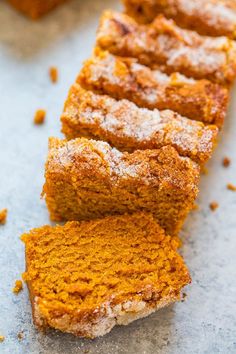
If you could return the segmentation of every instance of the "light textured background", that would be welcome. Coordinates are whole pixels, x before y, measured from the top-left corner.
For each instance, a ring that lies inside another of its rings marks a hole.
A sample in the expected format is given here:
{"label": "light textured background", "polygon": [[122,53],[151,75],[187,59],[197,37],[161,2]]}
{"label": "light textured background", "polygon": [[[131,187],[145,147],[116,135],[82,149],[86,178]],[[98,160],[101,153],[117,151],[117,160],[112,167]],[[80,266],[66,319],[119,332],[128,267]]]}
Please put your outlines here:
{"label": "light textured background", "polygon": [[[187,290],[188,295],[186,301],[162,310],[146,319],[140,320],[126,327],[118,327],[105,337],[93,341],[76,339],[72,336],[52,332],[45,336],[36,332],[32,324],[30,307],[26,288],[17,296],[11,292],[15,279],[19,279],[24,267],[24,248],[18,237],[25,231],[49,222],[48,215],[44,201],[40,200],[44,165],[47,149],[47,138],[51,135],[60,136],[59,116],[70,84],[74,81],[82,63],[91,53],[99,14],[106,7],[118,8],[118,1],[100,0],[75,0],[60,8],[40,22],[33,23],[19,15],[2,2],[0,4],[0,209],[6,206],[9,210],[8,223],[0,228],[0,335],[6,335],[5,343],[0,343],[0,353],[23,354],[91,353],[98,354],[126,353],[131,354],[151,354],[155,353],[194,354],[236,353],[236,194],[226,189],[227,182],[236,183],[236,99],[231,108],[219,146],[209,166],[209,175],[202,176],[199,200],[200,210],[192,213],[188,219],[183,234],[185,240],[182,252],[191,271],[193,283]],[[34,126],[32,122],[34,111],[39,108],[45,108],[47,112],[46,124],[42,126]],[[48,77],[48,69],[52,64],[59,67],[60,79],[58,85],[52,85]],[[232,158],[232,166],[225,170],[221,164],[222,158],[226,155]],[[219,201],[220,207],[216,212],[210,212],[208,205],[213,200]],[[20,343],[17,339],[17,332],[24,330],[24,339]]]}

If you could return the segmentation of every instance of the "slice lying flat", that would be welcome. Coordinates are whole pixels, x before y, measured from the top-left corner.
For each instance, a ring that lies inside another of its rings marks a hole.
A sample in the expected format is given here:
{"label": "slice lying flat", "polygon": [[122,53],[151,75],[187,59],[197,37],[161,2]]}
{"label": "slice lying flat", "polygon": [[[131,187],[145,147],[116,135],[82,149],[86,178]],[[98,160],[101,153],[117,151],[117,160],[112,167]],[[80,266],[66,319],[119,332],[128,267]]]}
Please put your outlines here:
{"label": "slice lying flat", "polygon": [[22,236],[26,246],[26,271],[24,277],[28,284],[32,304],[34,323],[41,329],[51,327],[80,336],[94,337],[106,334],[117,324],[125,325],[139,318],[144,317],[158,309],[180,299],[181,295],[181,289],[190,282],[190,277],[187,269],[182,259],[176,251],[178,244],[177,240],[166,235],[150,214],[136,213],[132,215],[115,216],[89,222],[69,222],[64,226],[44,226]]}

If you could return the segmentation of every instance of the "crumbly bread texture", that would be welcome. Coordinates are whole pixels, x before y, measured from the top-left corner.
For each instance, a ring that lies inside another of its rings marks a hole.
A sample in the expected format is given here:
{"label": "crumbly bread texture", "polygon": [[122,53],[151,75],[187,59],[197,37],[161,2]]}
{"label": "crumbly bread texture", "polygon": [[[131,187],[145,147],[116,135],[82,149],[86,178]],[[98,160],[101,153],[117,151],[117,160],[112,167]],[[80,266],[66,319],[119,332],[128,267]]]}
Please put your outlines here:
{"label": "crumbly bread texture", "polygon": [[129,213],[140,211],[152,212],[163,228],[170,234],[177,234],[181,227],[188,213],[192,208],[198,191],[199,171],[199,166],[189,158],[181,157],[173,147],[167,146],[157,150],[138,150],[131,154],[126,152],[122,153],[105,142],[90,140],[83,138],[65,141],[55,138],[50,138],[49,151],[45,169],[45,184],[43,190],[52,221],[67,220],[88,220],[110,215]]}
{"label": "crumbly bread texture", "polygon": [[122,100],[118,101],[106,95],[99,95],[81,88],[78,84],[74,84],[71,88],[64,108],[64,112],[61,117],[62,125],[62,131],[68,139],[80,137],[85,137],[99,140],[103,140],[122,151],[132,152],[136,150],[155,149],[168,145],[175,147],[179,154],[183,156],[188,156],[198,163],[203,164],[211,157],[218,133],[218,128],[214,125],[206,126],[202,123],[185,118],[170,110],[160,111],[137,107],[135,104],[127,100]]}
{"label": "crumbly bread texture", "polygon": [[117,324],[125,325],[139,318],[144,317],[158,309],[180,299],[181,295],[181,289],[191,281],[189,273],[182,259],[176,251],[178,244],[172,237],[166,235],[150,214],[136,213],[132,215],[115,216],[87,222],[69,222],[63,226],[44,226],[22,236],[26,249],[26,272],[23,277],[27,281],[32,305],[34,322],[36,326],[42,329],[50,327],[82,337],[88,337],[92,338],[106,334]]}
{"label": "crumbly bread texture", "polygon": [[188,28],[194,30],[203,35],[218,36],[227,36],[233,39],[236,39],[236,4],[235,0],[158,0],[123,0],[127,13],[141,23],[147,23],[152,21],[155,17],[157,15],[161,13],[169,18],[173,18],[180,27]]}
{"label": "crumbly bread texture", "polygon": [[7,0],[11,5],[19,11],[26,15],[35,20],[44,15],[57,6],[67,1],[68,0],[15,0]]}
{"label": "crumbly bread texture", "polygon": [[195,120],[201,121],[208,124],[215,124],[221,129],[226,115],[229,93],[227,89],[222,87],[207,80],[198,80],[190,79],[178,73],[174,73],[169,76],[157,70],[152,70],[146,66],[139,64],[136,59],[118,57],[114,56],[108,52],[101,51],[97,48],[96,53],[91,59],[86,61],[80,73],[77,81],[86,89],[90,89],[101,94],[107,94],[117,99],[127,99],[142,107],[152,109],[156,108],[161,110],[168,109],[175,111],[182,115]]}
{"label": "crumbly bread texture", "polygon": [[102,49],[107,50],[116,55],[137,58],[140,63],[165,72],[169,74],[174,72],[178,72],[187,76],[197,79],[207,79],[225,85],[231,84],[236,75],[236,42],[225,37],[203,37],[192,31],[183,29],[175,25],[174,20],[169,20],[160,15],[149,25],[138,25],[136,21],[127,15],[112,11],[105,11],[101,18],[97,36],[97,45]]}

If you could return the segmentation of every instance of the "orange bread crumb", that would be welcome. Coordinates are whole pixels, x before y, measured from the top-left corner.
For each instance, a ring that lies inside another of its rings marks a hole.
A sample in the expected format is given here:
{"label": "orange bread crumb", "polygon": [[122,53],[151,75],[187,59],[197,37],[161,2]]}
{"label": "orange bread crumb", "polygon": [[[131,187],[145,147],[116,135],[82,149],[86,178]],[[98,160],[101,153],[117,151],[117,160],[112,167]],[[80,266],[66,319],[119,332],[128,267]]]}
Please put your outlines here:
{"label": "orange bread crumb", "polygon": [[230,166],[231,162],[231,161],[228,157],[224,157],[223,161],[222,162],[223,166],[226,167],[226,168]]}
{"label": "orange bread crumb", "polygon": [[228,183],[227,185],[227,189],[232,191],[236,191],[236,186],[231,183]]}
{"label": "orange bread crumb", "polygon": [[97,34],[97,46],[116,55],[136,58],[140,63],[155,69],[159,68],[168,74],[178,72],[188,77],[198,79],[207,79],[214,82],[225,85],[231,85],[236,76],[236,42],[226,37],[204,37],[199,35],[195,32],[183,29],[177,26],[172,20],[168,20],[160,14],[150,25],[139,25],[135,20],[128,16],[114,11],[105,11],[100,21],[100,25]]}
{"label": "orange bread crumb", "polygon": [[114,56],[107,52],[96,49],[96,54],[90,59],[85,62],[77,80],[78,83],[86,89],[92,90],[100,94],[107,94],[117,99],[127,99],[142,107],[152,109],[156,108],[162,110],[169,109],[189,118],[201,121],[208,124],[215,124],[221,129],[226,115],[229,92],[227,89],[222,87],[207,80],[198,80],[190,79],[178,73],[173,73],[169,76],[158,70],[152,70],[146,66],[139,64],[136,59],[118,57]]}
{"label": "orange bread crumb", "polygon": [[215,201],[211,202],[209,206],[212,211],[215,211],[219,206],[220,205],[216,202]]}
{"label": "orange bread crumb", "polygon": [[28,16],[34,20],[35,20],[44,15],[60,4],[61,4],[68,0],[42,0],[44,1],[38,0],[6,0],[19,11]]}
{"label": "orange bread crumb", "polygon": [[8,210],[5,208],[1,210],[0,211],[0,224],[3,225],[6,223]]}
{"label": "orange bread crumb", "polygon": [[52,83],[56,83],[58,80],[58,71],[57,67],[50,67],[49,71],[49,75],[52,82]]}
{"label": "orange bread crumb", "polygon": [[106,334],[117,324],[127,324],[177,300],[181,299],[180,293],[182,288],[190,282],[190,277],[181,257],[176,252],[177,244],[174,238],[166,235],[150,214],[142,213],[136,213],[132,215],[115,216],[88,222],[69,222],[63,226],[44,226],[22,236],[26,249],[26,272],[23,276],[28,285],[33,311],[34,324],[40,328],[51,327],[83,337],[95,337]]}
{"label": "orange bread crumb", "polygon": [[17,337],[19,341],[23,340],[24,336],[24,333],[23,332],[19,332],[17,335]]}
{"label": "orange bread crumb", "polygon": [[43,190],[50,213],[51,219],[55,221],[66,220],[87,220],[109,215],[128,213],[139,211],[152,212],[162,227],[170,234],[177,234],[188,213],[192,209],[198,190],[198,184],[200,171],[199,166],[187,157],[180,157],[176,150],[170,146],[166,146],[159,149],[149,150],[137,150],[133,153],[121,152],[104,142],[80,138],[68,141],[64,141],[52,137],[49,141],[49,152],[45,170],[45,184]]}
{"label": "orange bread crumb", "polygon": [[62,124],[62,131],[68,139],[80,137],[86,137],[106,141],[115,147],[122,151],[127,151],[131,152],[136,150],[155,149],[168,145],[175,147],[179,154],[183,156],[188,156],[201,165],[207,162],[211,155],[216,144],[216,140],[218,135],[218,128],[213,125],[206,126],[201,122],[194,121],[181,116],[175,112],[167,110],[163,111],[143,109],[138,107],[133,103],[127,100],[116,100],[106,95],[99,95],[81,88],[78,84],[74,84],[71,88],[64,108],[64,112],[61,118]]}
{"label": "orange bread crumb", "polygon": [[16,294],[18,294],[21,290],[22,292],[23,286],[23,284],[21,280],[16,280],[15,283],[15,285],[12,291]]}
{"label": "orange bread crumb", "polygon": [[1,335],[0,336],[0,342],[4,342],[5,338],[5,336]]}
{"label": "orange bread crumb", "polygon": [[34,122],[36,125],[40,125],[44,123],[46,114],[46,111],[41,109],[39,110],[37,110],[34,117]]}
{"label": "orange bread crumb", "polygon": [[214,0],[159,0],[123,0],[126,7],[126,11],[129,15],[134,17],[138,22],[143,23],[151,22],[155,17],[157,15],[162,13],[166,16],[175,20],[179,26],[196,30],[198,32],[203,35],[218,36],[227,36],[233,39],[236,39],[236,5],[235,0],[222,0],[218,1]]}

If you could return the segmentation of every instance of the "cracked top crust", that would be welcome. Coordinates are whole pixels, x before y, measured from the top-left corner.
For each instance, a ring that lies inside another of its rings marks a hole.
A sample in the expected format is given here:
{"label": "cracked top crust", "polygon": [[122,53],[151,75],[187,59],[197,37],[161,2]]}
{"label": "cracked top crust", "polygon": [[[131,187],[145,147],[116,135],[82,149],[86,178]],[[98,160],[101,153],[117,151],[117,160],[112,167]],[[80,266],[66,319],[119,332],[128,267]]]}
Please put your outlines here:
{"label": "cracked top crust", "polygon": [[129,15],[134,17],[139,23],[147,23],[152,21],[158,14],[163,13],[166,17],[174,19],[179,26],[195,30],[202,35],[219,36],[226,36],[236,40],[236,4],[235,0],[158,0],[123,0],[126,7],[126,11]]}
{"label": "cracked top crust", "polygon": [[70,139],[76,138],[81,136],[106,141],[120,150],[131,152],[140,149],[156,149],[168,145],[175,147],[179,154],[183,156],[188,156],[198,163],[203,164],[209,159],[215,146],[218,133],[218,128],[215,126],[205,126],[203,123],[187,119],[170,110],[161,111],[157,110],[150,110],[138,107],[133,103],[127,100],[122,100],[118,101],[106,95],[99,95],[81,88],[78,84],[74,84],[71,88],[65,105],[64,112],[61,118],[62,122],[62,132]]}
{"label": "cracked top crust", "polygon": [[132,58],[117,57],[107,52],[102,51],[97,48],[93,57],[86,61],[78,77],[77,82],[85,88],[103,94],[107,94],[117,99],[127,99],[142,107],[152,109],[156,108],[161,110],[168,109],[175,111],[182,115],[195,120],[201,121],[208,124],[216,124],[220,129],[223,125],[227,109],[228,99],[229,93],[227,89],[222,87],[207,80],[196,80],[188,78],[178,73],[173,73],[169,76],[158,70],[152,70],[146,66],[139,64],[136,59]]}
{"label": "cracked top crust", "polygon": [[173,22],[160,15],[149,25],[138,25],[136,21],[127,15],[112,11],[105,11],[101,18],[97,34],[97,45],[103,49],[117,55],[136,58],[140,63],[154,68],[158,68],[167,73],[177,72],[196,79],[208,79],[214,82],[229,86],[235,78],[236,74],[236,43],[226,37],[203,37],[192,31],[182,29]]}

